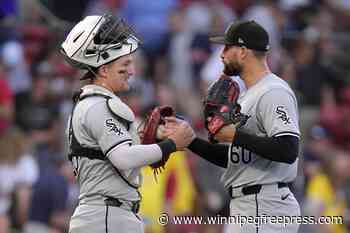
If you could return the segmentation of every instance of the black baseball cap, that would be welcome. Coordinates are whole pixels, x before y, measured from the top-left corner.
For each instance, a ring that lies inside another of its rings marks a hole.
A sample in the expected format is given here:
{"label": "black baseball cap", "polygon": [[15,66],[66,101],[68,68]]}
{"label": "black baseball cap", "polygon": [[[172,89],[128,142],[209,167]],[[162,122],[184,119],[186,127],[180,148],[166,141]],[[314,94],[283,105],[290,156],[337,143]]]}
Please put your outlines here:
{"label": "black baseball cap", "polygon": [[232,23],[226,30],[224,35],[220,36],[210,37],[209,40],[214,43],[229,45],[244,46],[250,49],[260,51],[268,51],[270,47],[269,44],[269,37],[267,31],[259,24],[254,21],[239,21],[241,22]]}

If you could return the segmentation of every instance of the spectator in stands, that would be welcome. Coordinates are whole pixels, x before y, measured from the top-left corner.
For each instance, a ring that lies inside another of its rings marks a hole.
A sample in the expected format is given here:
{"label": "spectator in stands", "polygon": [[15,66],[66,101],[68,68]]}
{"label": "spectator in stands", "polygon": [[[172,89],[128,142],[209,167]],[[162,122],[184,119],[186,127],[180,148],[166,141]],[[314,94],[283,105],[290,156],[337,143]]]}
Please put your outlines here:
{"label": "spectator in stands", "polygon": [[157,73],[156,69],[158,65],[162,62],[161,57],[163,53],[164,42],[166,34],[169,28],[169,24],[168,15],[177,5],[178,0],[165,0],[159,1],[137,0],[129,0],[123,2],[119,14],[131,25],[135,27],[135,29],[140,35],[143,40],[142,50],[143,49],[149,65],[147,67],[149,71],[147,73],[152,75]]}
{"label": "spectator in stands", "polygon": [[148,167],[145,167],[142,172],[144,179],[144,184],[140,190],[143,198],[140,211],[141,215],[144,219],[146,228],[145,233],[166,233],[175,232],[173,233],[181,232],[185,233],[193,232],[196,226],[182,225],[184,226],[170,226],[166,228],[163,227],[158,224],[157,220],[160,215],[165,212],[172,216],[187,215],[193,215],[194,211],[194,200],[196,196],[196,191],[193,179],[190,170],[187,158],[186,152],[176,152],[176,155],[172,156],[167,163],[166,168],[161,174],[157,176],[157,181],[154,176],[153,170]]}
{"label": "spectator in stands", "polygon": [[[0,136],[0,146],[1,150],[0,155],[0,233],[9,233],[11,228],[16,228],[20,230],[22,226],[27,220],[29,201],[32,185],[36,180],[38,176],[38,167],[35,160],[28,152],[28,144],[24,134],[18,130],[13,129],[9,129]],[[11,227],[10,213],[10,209],[11,211],[13,225]]]}
{"label": "spectator in stands", "polygon": [[14,106],[13,101],[13,95],[11,90],[8,84],[6,74],[3,70],[3,67],[0,63],[0,135],[4,132],[11,126],[13,119]]}
{"label": "spectator in stands", "polygon": [[1,56],[2,62],[6,71],[8,75],[8,82],[14,95],[21,92],[30,90],[31,84],[31,78],[29,74],[29,70],[24,56],[24,49],[23,44],[19,41],[14,39],[5,42],[1,48]]}
{"label": "spectator in stands", "polygon": [[60,145],[57,139],[60,134],[59,124],[56,118],[50,119],[50,118],[41,123],[46,127],[40,129],[39,134],[46,136],[42,137],[37,137],[36,145],[34,153],[38,161],[40,174],[38,179],[33,188],[33,194],[31,199],[28,223],[25,228],[25,233],[48,233],[52,231],[59,233],[63,233],[67,232],[68,228],[71,206],[69,206],[69,181],[65,175],[67,175],[66,163],[67,162],[62,153]]}
{"label": "spectator in stands", "polygon": [[[323,169],[311,178],[306,191],[306,200],[304,204],[305,215],[310,216],[314,216],[317,218],[321,216],[341,216],[344,220],[347,219],[347,214],[348,204],[345,198],[345,188],[349,181],[350,177],[350,155],[346,152],[339,151],[325,159],[323,165]],[[310,229],[309,230],[310,233],[346,233],[347,231],[345,221],[344,224],[338,224],[318,225],[320,224],[309,225]]]}
{"label": "spectator in stands", "polygon": [[51,95],[49,87],[50,81],[51,76],[46,72],[42,72],[37,68],[33,73],[33,81],[32,90],[20,93],[16,98],[16,123],[19,127],[27,132],[36,134],[32,136],[40,135],[37,132],[48,127],[46,124],[51,122],[46,119],[51,119],[55,116],[58,117],[58,107],[51,100]]}

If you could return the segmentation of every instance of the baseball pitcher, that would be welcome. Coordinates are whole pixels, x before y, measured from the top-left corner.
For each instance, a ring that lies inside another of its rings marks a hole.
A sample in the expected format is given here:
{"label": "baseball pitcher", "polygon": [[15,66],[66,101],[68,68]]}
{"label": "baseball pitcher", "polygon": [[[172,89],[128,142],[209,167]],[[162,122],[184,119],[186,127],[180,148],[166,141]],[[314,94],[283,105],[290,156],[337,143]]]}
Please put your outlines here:
{"label": "baseball pitcher", "polygon": [[[222,180],[231,197],[230,208],[230,213],[234,218],[239,216],[246,217],[236,221],[246,220],[246,224],[232,224],[229,232],[242,233],[272,233],[283,232],[294,233],[298,232],[300,211],[299,204],[289,189],[288,184],[296,179],[299,147],[299,136],[297,100],[293,92],[286,82],[278,77],[269,70],[266,60],[269,44],[268,34],[263,27],[253,21],[235,23],[229,26],[224,36],[211,38],[212,42],[224,44],[224,48],[221,55],[222,61],[225,65],[224,74],[209,88],[208,95],[204,103],[205,126],[208,130],[210,143],[204,140],[197,138],[189,145],[189,149],[203,158],[219,166],[226,168],[226,172],[222,175]],[[227,76],[239,75],[245,84],[246,90],[240,94],[238,86]],[[169,118],[167,128],[171,131],[171,126],[176,120]],[[283,219],[277,220],[277,217],[288,216]]]}

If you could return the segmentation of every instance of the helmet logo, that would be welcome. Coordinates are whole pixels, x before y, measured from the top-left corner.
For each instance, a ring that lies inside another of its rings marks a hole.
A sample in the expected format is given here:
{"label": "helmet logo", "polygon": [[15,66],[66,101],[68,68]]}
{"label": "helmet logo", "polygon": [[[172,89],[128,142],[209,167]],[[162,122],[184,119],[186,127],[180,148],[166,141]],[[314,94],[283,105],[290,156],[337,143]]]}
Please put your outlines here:
{"label": "helmet logo", "polygon": [[105,52],[101,54],[101,57],[105,60],[109,58],[109,56],[108,52]]}

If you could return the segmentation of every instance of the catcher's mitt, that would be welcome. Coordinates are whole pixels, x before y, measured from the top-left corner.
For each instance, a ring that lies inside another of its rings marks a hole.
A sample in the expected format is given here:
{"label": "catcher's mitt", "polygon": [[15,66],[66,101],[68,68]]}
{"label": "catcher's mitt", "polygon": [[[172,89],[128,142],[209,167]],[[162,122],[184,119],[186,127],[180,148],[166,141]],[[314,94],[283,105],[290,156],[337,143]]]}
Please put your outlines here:
{"label": "catcher's mitt", "polygon": [[249,117],[247,115],[240,113],[241,107],[237,102],[239,95],[239,87],[237,83],[227,76],[223,75],[209,87],[207,96],[204,102],[204,110],[205,126],[209,133],[209,139],[211,142],[215,142],[214,137],[217,132],[224,126],[231,124],[235,124],[236,128],[238,128],[245,124]]}
{"label": "catcher's mitt", "polygon": [[[159,106],[151,110],[146,118],[146,120],[139,131],[140,136],[141,140],[141,144],[151,144],[159,142],[157,138],[157,130],[159,125],[165,124],[164,117],[175,116],[175,111],[172,107],[168,106]],[[166,163],[169,158],[170,154],[168,155],[163,155],[162,159],[159,161],[150,165],[153,169],[155,175],[159,173],[164,167]]]}

